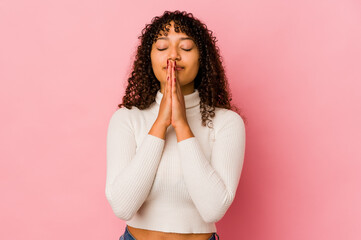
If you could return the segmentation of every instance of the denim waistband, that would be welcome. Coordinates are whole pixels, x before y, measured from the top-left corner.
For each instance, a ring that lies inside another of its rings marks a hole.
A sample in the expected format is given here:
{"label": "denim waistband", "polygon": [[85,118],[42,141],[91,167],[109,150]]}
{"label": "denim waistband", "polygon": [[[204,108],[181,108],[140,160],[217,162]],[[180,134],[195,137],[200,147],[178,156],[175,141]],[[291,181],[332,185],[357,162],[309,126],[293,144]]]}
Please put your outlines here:
{"label": "denim waistband", "polygon": [[[127,225],[124,233],[119,239],[120,240],[136,240],[134,236],[128,231],[128,227]],[[213,233],[213,234],[208,240],[218,240],[220,239],[217,233]],[[217,239],[216,238],[217,235]]]}

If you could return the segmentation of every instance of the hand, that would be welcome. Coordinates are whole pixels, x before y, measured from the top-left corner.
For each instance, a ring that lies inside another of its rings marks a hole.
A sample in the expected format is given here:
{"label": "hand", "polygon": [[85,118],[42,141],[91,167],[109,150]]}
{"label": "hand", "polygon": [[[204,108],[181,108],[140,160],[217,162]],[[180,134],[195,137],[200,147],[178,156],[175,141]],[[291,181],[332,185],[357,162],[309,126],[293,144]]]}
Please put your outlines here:
{"label": "hand", "polygon": [[172,98],[171,100],[172,95],[171,90],[172,92],[172,83],[170,79],[171,79],[171,69],[170,62],[167,66],[166,84],[165,84],[163,96],[161,101],[157,119],[156,121],[157,121],[166,128],[171,124],[172,110]]}
{"label": "hand", "polygon": [[163,97],[161,101],[158,115],[157,120],[159,123],[167,128],[170,125],[172,125],[174,129],[183,127],[189,125],[186,118],[186,114],[185,103],[183,94],[181,90],[180,84],[177,78],[177,73],[174,68],[176,65],[176,61],[169,60],[167,67],[166,84],[165,84]]}
{"label": "hand", "polygon": [[171,83],[171,100],[172,104],[171,115],[171,123],[174,129],[180,128],[188,125],[187,119],[186,116],[186,111],[184,98],[179,81],[177,78],[177,71],[175,71],[176,63],[175,61],[170,61],[171,69],[171,78],[169,79]]}

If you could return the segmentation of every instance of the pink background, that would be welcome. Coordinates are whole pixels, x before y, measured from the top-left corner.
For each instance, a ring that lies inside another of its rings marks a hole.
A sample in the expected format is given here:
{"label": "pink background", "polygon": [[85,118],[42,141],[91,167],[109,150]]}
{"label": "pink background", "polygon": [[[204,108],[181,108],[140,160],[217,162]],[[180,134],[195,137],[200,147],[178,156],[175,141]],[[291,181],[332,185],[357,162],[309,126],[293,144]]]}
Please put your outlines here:
{"label": "pink background", "polygon": [[0,5],[0,36],[1,171],[0,178],[1,202],[0,206],[1,224],[0,239],[118,239],[124,230],[125,223],[114,215],[105,197],[106,133],[109,120],[121,99],[141,30],[154,16],[161,15],[164,10],[185,10],[192,13],[206,24],[215,33],[224,61],[235,103],[241,108],[248,119],[245,162],[236,198],[226,215],[217,224],[220,239],[272,240],[361,239],[361,148],[361,105],[361,2],[356,0],[331,1],[289,0],[223,1],[131,1],[125,4],[118,0],[64,0],[60,1],[36,0],[1,0]]}

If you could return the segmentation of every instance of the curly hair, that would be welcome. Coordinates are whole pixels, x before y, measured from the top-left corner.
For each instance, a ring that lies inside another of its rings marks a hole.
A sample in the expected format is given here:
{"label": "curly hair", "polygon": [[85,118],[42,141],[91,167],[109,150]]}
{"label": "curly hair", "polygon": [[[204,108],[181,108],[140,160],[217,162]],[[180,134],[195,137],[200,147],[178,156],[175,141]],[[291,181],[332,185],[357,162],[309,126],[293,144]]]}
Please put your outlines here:
{"label": "curly hair", "polygon": [[200,54],[199,63],[199,69],[197,75],[194,80],[194,88],[199,91],[200,101],[200,110],[202,117],[202,126],[207,126],[213,128],[213,124],[212,119],[215,115],[215,107],[223,108],[232,110],[238,113],[245,121],[245,117],[240,114],[238,108],[229,102],[232,100],[227,79],[222,62],[219,49],[216,45],[217,39],[212,35],[213,31],[207,29],[206,25],[196,18],[190,13],[177,11],[171,12],[166,10],[161,17],[156,16],[152,19],[151,24],[147,24],[138,38],[141,42],[137,49],[137,51],[133,65],[131,75],[128,79],[128,83],[123,98],[123,103],[117,105],[120,108],[124,106],[130,110],[134,105],[139,109],[147,109],[155,100],[156,95],[160,87],[160,83],[155,76],[152,68],[150,55],[153,44],[162,30],[166,36],[169,31],[170,22],[174,21],[174,29],[176,33],[180,31],[193,38]]}

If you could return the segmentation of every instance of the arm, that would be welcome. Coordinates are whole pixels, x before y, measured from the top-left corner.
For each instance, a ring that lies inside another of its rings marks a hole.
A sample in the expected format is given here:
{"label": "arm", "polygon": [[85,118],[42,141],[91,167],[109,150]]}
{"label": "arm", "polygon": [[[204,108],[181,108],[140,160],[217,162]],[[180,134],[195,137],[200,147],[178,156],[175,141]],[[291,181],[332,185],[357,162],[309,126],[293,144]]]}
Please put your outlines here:
{"label": "arm", "polygon": [[137,151],[135,138],[131,121],[129,109],[121,108],[116,111],[112,116],[108,125],[106,153],[107,155],[106,180],[106,186],[105,191],[106,197],[112,208],[116,216],[126,221],[131,219],[141,206],[147,197],[153,183],[162,154],[165,140],[150,134],[146,135]]}
{"label": "arm", "polygon": [[178,142],[178,149],[181,157],[181,161],[185,182],[190,195],[202,218],[207,222],[217,222],[222,218],[234,200],[240,177],[243,165],[245,148],[245,128],[243,120],[236,112],[230,112],[223,124],[216,134],[216,139],[214,143],[210,163],[206,158],[196,137],[190,137],[182,141]]}

